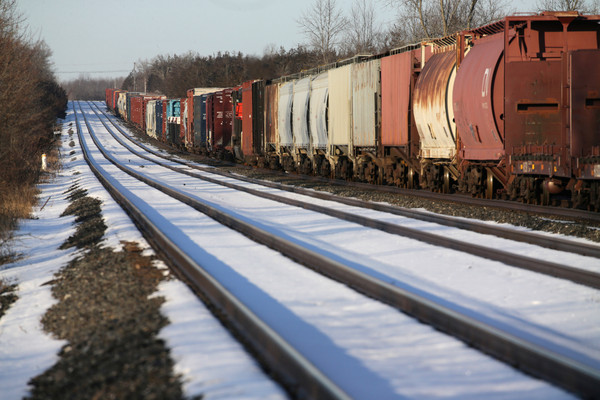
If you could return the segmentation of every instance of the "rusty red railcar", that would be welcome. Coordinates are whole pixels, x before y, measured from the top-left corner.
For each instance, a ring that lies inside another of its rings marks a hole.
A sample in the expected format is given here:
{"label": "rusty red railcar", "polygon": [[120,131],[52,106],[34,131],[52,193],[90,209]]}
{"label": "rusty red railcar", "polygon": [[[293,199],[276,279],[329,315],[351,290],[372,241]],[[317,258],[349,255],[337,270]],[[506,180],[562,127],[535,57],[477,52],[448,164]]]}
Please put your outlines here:
{"label": "rusty red railcar", "polygon": [[417,130],[419,134],[419,160],[421,164],[419,180],[420,186],[431,190],[449,192],[459,175],[456,165],[457,142],[452,97],[456,75],[456,67],[459,48],[456,36],[451,36],[430,41],[425,45],[433,47],[433,55],[427,59],[415,85],[412,100],[413,113]]}
{"label": "rusty red railcar", "polygon": [[523,197],[529,201],[550,202],[550,194],[559,194],[566,189],[571,191],[572,199],[577,207],[600,208],[600,188],[597,176],[586,175],[586,172],[600,167],[597,157],[600,146],[600,79],[597,70],[600,59],[600,16],[583,16],[575,12],[547,12],[534,16],[512,16],[504,18],[504,64],[506,77],[504,109],[505,127],[505,147],[511,176],[509,186],[512,197]]}
{"label": "rusty red railcar", "polygon": [[257,80],[244,82],[241,86],[241,128],[241,141],[242,159],[253,164],[257,162],[259,156],[263,154],[264,142],[264,81]]}
{"label": "rusty red railcar", "polygon": [[[223,88],[195,88],[187,90],[187,101],[182,109],[182,128],[185,134],[184,141],[186,148],[190,149],[204,147],[205,143],[200,143],[202,140],[196,140],[195,135],[201,131],[201,127],[195,126],[202,121],[202,115],[195,115],[203,109],[196,102],[203,102],[201,96],[221,90]],[[184,122],[186,127],[183,127]]]}
{"label": "rusty red railcar", "polygon": [[213,93],[207,100],[207,125],[210,149],[216,151],[221,150],[231,150],[231,140],[233,128],[233,114],[232,95],[233,89],[229,88]]}
{"label": "rusty red railcar", "polygon": [[111,88],[107,88],[105,91],[105,102],[108,108],[112,110],[113,108],[114,110],[114,93],[116,89]]}
{"label": "rusty red railcar", "polygon": [[430,47],[423,47],[416,45],[392,51],[390,55],[381,59],[381,142],[380,157],[384,157],[384,170],[385,182],[404,187],[413,187],[416,175],[420,168],[417,159],[419,151],[419,137],[413,117],[411,101],[416,81],[421,68],[422,59],[430,54]]}
{"label": "rusty red railcar", "polygon": [[143,120],[145,120],[145,115],[143,112],[143,95],[133,95],[130,99],[130,119],[129,121],[138,127],[142,129]]}
{"label": "rusty red railcar", "polygon": [[264,118],[264,150],[265,162],[272,168],[277,168],[279,164],[278,155],[279,142],[278,127],[278,115],[279,93],[279,84],[277,83],[268,82],[265,87],[264,94],[265,101],[264,102],[265,107]]}
{"label": "rusty red railcar", "polygon": [[489,26],[462,33],[458,42],[463,44],[468,37],[470,48],[465,58],[460,57],[453,94],[453,108],[458,137],[458,157],[461,161],[459,165],[460,172],[458,183],[459,191],[468,192],[474,195],[483,195],[489,198],[493,197],[496,189],[505,186],[508,180],[504,161],[505,157],[504,100],[505,73],[504,68],[504,35],[497,30],[503,27],[503,23],[499,22]]}
{"label": "rusty red railcar", "polygon": [[180,112],[179,137],[178,142],[181,147],[185,147],[186,145],[187,132],[189,115],[188,99],[189,98],[185,97],[180,99]]}
{"label": "rusty red railcar", "polygon": [[600,74],[586,74],[581,71],[595,71],[599,61],[600,16],[583,16],[576,12],[546,12],[539,15],[510,16],[489,25],[461,33],[461,37],[468,40],[470,48],[459,64],[453,97],[454,110],[459,140],[459,153],[461,173],[460,190],[476,194],[485,193],[490,198],[498,188],[506,187],[511,197],[531,202],[550,203],[550,195],[571,190],[574,202],[584,206],[591,204],[600,205],[600,188],[597,183],[585,181],[595,179],[585,172],[593,170],[594,156],[600,155],[600,103],[594,106],[596,99],[600,98]]}

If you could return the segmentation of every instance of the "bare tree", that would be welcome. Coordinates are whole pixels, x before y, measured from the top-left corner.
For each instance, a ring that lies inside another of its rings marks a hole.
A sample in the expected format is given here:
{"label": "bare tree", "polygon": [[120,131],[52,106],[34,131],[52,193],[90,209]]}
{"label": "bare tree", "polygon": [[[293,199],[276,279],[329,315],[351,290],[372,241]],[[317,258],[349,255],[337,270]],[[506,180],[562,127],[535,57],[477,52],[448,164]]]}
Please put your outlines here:
{"label": "bare tree", "polygon": [[539,11],[578,11],[584,14],[598,14],[600,11],[600,1],[596,0],[539,0],[536,5]]}
{"label": "bare tree", "polygon": [[346,31],[344,43],[342,47],[343,51],[350,54],[373,53],[377,52],[381,41],[381,31],[376,27],[375,12],[374,6],[372,0],[355,0],[352,7],[351,12]]}
{"label": "bare tree", "polygon": [[337,6],[336,0],[315,0],[312,6],[303,13],[300,18],[296,21],[303,34],[307,37],[310,46],[320,54],[324,63],[330,62],[335,55],[338,44],[338,40],[344,31],[347,21],[342,12]]}
{"label": "bare tree", "polygon": [[506,0],[495,1],[485,0],[385,0],[385,4],[396,9],[402,21],[393,28],[393,34],[404,35],[399,42],[412,42],[424,39],[450,35],[454,32],[485,24],[501,18],[506,12]]}

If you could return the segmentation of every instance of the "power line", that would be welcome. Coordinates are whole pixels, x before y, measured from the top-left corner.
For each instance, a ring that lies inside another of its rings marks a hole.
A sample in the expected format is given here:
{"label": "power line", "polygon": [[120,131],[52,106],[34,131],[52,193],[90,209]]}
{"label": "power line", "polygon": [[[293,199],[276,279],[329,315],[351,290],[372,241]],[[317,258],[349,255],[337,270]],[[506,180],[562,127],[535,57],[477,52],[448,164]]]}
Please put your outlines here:
{"label": "power line", "polygon": [[131,72],[131,70],[113,70],[109,71],[56,71],[57,74],[77,74],[96,73],[118,73]]}

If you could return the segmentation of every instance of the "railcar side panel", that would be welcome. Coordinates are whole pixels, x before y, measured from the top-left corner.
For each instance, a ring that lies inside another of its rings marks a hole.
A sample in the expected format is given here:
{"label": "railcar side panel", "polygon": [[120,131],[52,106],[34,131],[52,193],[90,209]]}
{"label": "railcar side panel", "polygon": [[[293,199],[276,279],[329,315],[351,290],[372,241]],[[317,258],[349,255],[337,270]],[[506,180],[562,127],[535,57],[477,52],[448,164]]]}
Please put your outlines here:
{"label": "railcar side panel", "polygon": [[454,114],[452,104],[452,96],[456,71],[456,52],[452,50],[446,52],[435,54],[428,60],[417,81],[413,97],[413,111],[420,139],[421,157],[427,158],[450,159],[454,157],[456,151]]}
{"label": "railcar side panel", "polygon": [[327,130],[328,98],[328,73],[326,72],[313,78],[311,85],[312,86],[309,103],[309,127],[311,148],[316,149],[326,149],[327,145]]}
{"label": "railcar side panel", "polygon": [[206,103],[208,95],[207,94],[203,94],[198,96],[194,96],[193,101],[193,105],[194,109],[193,116],[194,120],[193,123],[194,147],[206,148],[207,133],[206,124]]}
{"label": "railcar side panel", "polygon": [[351,146],[352,114],[352,88],[351,83],[352,69],[352,65],[347,65],[342,67],[334,69],[328,71],[329,89],[329,114],[328,137],[328,143],[331,153],[331,146]]}
{"label": "railcar side panel", "polygon": [[381,61],[381,89],[382,103],[381,107],[382,141],[383,146],[404,146],[408,144],[409,140],[409,128],[410,122],[409,117],[411,109],[410,99],[413,64],[413,57],[411,51],[384,57]]}
{"label": "railcar side panel", "polygon": [[293,89],[294,82],[287,82],[281,86],[279,90],[278,113],[278,133],[279,137],[278,144],[280,146],[293,146],[292,119]]}
{"label": "railcar side panel", "polygon": [[252,83],[252,87],[251,96],[253,105],[251,119],[252,123],[251,127],[248,127],[253,137],[252,144],[252,155],[259,155],[264,153],[264,137],[265,139],[264,130],[265,124],[264,120],[265,112],[265,82],[261,80]]}
{"label": "railcar side panel", "polygon": [[580,50],[571,52],[570,68],[571,96],[571,155],[576,159],[576,176],[586,179],[600,179],[600,73],[592,74],[582,74],[581,71],[592,71],[600,67],[600,50],[594,49],[592,50]]}
{"label": "railcar side panel", "polygon": [[265,115],[264,119],[265,129],[265,151],[270,151],[278,148],[278,139],[279,135],[278,130],[278,115],[279,93],[279,84],[274,83],[266,86],[265,89]]}
{"label": "railcar side panel", "polygon": [[147,104],[145,117],[146,121],[146,134],[151,137],[157,139],[157,128],[156,130],[157,125],[156,106],[157,100],[149,100]]}
{"label": "railcar side panel", "polygon": [[458,69],[454,86],[453,98],[454,112],[457,130],[461,143],[460,154],[461,158],[469,160],[500,160],[504,155],[504,61],[503,57],[504,43],[504,35],[500,33],[474,41],[474,45],[467,54]]}
{"label": "railcar side panel", "polygon": [[294,146],[297,148],[307,148],[309,144],[308,110],[310,94],[310,87],[311,77],[307,77],[295,81],[293,89],[292,126]]}
{"label": "railcar side panel", "polygon": [[[379,84],[381,59],[375,59],[370,61],[352,64],[352,72],[351,76],[352,88],[352,143],[354,147],[366,147],[374,149],[376,146],[378,124],[380,87],[380,82]],[[355,154],[352,150],[351,154]]]}
{"label": "railcar side panel", "polygon": [[254,103],[252,93],[253,88],[252,81],[247,81],[242,84],[241,91],[241,102],[242,106],[241,115],[241,137],[242,151],[244,156],[249,156],[254,154],[254,149],[253,145],[254,141],[253,126],[253,121],[254,115],[253,111]]}

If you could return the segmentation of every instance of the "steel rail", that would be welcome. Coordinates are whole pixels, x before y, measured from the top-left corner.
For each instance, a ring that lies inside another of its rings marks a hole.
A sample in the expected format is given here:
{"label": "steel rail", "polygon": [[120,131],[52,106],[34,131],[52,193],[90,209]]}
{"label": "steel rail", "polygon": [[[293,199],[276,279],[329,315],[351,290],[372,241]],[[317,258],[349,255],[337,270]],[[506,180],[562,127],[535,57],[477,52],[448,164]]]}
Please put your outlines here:
{"label": "steel rail", "polygon": [[[219,211],[192,198],[155,182],[121,165],[109,156],[110,161],[125,172],[150,185],[158,188],[216,220],[304,265],[351,287],[375,299],[388,304],[442,331],[446,332],[487,353],[528,373],[549,381],[579,395],[590,397],[600,397],[600,370],[582,362],[568,357],[555,351],[460,313],[417,294],[368,275],[318,253],[302,247]],[[97,143],[90,129],[91,138]],[[103,146],[98,146],[101,152]]]}
{"label": "steel rail", "polygon": [[[165,256],[176,268],[178,274],[184,276],[196,292],[200,292],[226,319],[234,328],[235,332],[243,338],[266,365],[283,384],[299,398],[351,399],[350,397],[280,336],[202,267],[182,250],[166,235],[132,202],[115,187],[108,178],[103,175],[94,160],[90,157],[87,146],[82,139],[82,135],[75,107],[74,108],[79,141],[86,161],[92,171],[115,200],[132,219],[140,231],[156,252]],[[84,119],[93,141],[97,144],[85,115]]]}
{"label": "steel rail", "polygon": [[[158,165],[189,176],[256,196],[289,205],[299,207],[389,233],[417,240],[429,244],[464,252],[484,258],[520,268],[564,279],[593,288],[600,289],[600,274],[591,271],[503,251],[498,249],[458,240],[362,216],[277,195],[212,178],[169,165],[153,159],[136,151],[114,134],[104,121],[99,118],[101,122],[112,136],[123,146],[135,155]],[[540,242],[548,247],[578,250],[582,253],[591,253],[596,256],[600,255],[600,248],[585,244],[580,246],[575,242],[560,240],[552,241],[542,235],[529,236],[528,234],[514,230],[502,229],[498,230],[504,237],[513,240],[529,242]],[[447,218],[439,218],[448,225],[452,222],[460,227],[470,228],[468,221]],[[482,224],[476,224],[473,230],[483,231],[487,234],[495,234],[494,229],[488,225]],[[342,203],[361,206],[361,202],[348,199]],[[428,216],[431,222],[437,222],[437,218],[431,215],[423,214],[421,220]],[[214,173],[208,169],[201,169],[205,172]],[[187,167],[195,167],[184,162]],[[337,201],[332,197],[327,200]],[[387,209],[395,209],[388,206]],[[383,210],[383,206],[378,209]]]}
{"label": "steel rail", "polygon": [[[255,179],[215,169],[201,167],[196,164],[167,156],[156,151],[136,141],[121,128],[108,118],[111,123],[124,137],[147,152],[164,159],[184,165],[188,167],[212,174],[224,176],[251,183],[317,198],[341,203],[352,206],[376,210],[406,217],[485,234],[489,234],[507,239],[528,243],[551,249],[569,252],[586,256],[600,258],[600,246],[597,245],[550,237],[533,232],[525,232],[507,228],[436,214],[390,205],[375,203],[354,198],[349,198],[289,185],[273,182]],[[95,105],[101,113],[106,114]]]}

